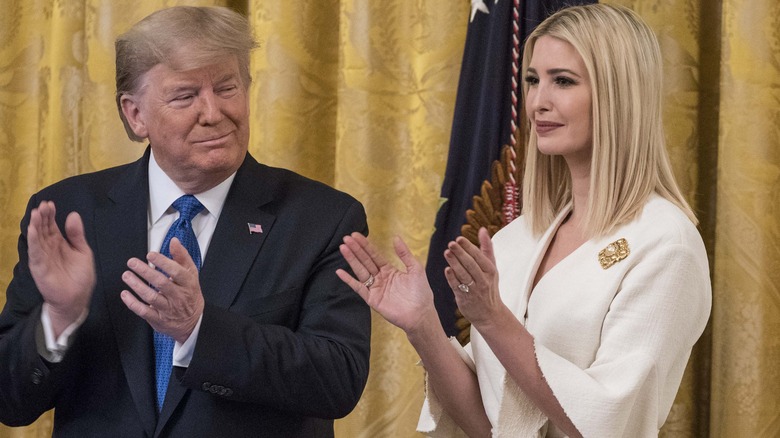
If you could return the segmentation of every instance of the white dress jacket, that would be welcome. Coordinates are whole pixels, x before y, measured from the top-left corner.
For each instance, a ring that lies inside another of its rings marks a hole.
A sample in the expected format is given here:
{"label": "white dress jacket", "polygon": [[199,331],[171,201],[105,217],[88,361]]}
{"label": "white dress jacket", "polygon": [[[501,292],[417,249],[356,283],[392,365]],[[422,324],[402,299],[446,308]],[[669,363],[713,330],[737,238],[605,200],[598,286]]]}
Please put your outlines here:
{"label": "white dress jacket", "polygon": [[[711,310],[711,289],[706,251],[697,229],[677,206],[655,194],[649,198],[639,217],[606,236],[588,241],[548,271],[532,291],[534,277],[554,233],[571,208],[567,206],[543,235],[534,237],[522,216],[503,228],[493,238],[502,300],[534,337],[536,358],[545,378],[567,415],[584,437],[655,437],[665,421],[675,397],[693,346],[704,330]],[[477,330],[472,327],[470,343],[460,355],[476,372],[486,412],[493,426],[493,435],[497,437],[558,437],[563,435],[527,398],[508,375]],[[426,399],[417,429],[432,436],[459,436],[463,434],[441,408],[433,393],[426,391]],[[625,239],[629,254],[605,269],[600,263],[599,253],[620,239]]]}

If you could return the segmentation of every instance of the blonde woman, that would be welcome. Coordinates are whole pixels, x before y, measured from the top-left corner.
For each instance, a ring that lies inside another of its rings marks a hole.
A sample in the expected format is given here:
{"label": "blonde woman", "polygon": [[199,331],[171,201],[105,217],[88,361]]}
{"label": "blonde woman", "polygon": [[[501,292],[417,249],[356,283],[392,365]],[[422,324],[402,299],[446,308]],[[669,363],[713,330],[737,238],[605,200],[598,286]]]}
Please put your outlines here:
{"label": "blonde woman", "polygon": [[712,304],[707,256],[693,214],[675,182],[665,148],[661,112],[662,65],[657,38],[639,16],[625,8],[600,4],[567,8],[551,16],[532,33],[526,42],[523,63],[525,105],[531,132],[525,170],[523,215],[490,238],[484,229],[479,232],[479,249],[462,237],[450,243],[444,255],[449,265],[444,271],[461,311],[472,323],[470,344],[463,349],[447,338],[438,319],[424,271],[399,238],[394,248],[407,270],[396,270],[365,237],[356,233],[346,237],[340,250],[355,272],[355,278],[340,270],[337,274],[386,319],[404,330],[427,371],[427,393],[418,429],[432,436],[454,436],[641,437],[656,436],[668,415],[693,345],[706,325]]}

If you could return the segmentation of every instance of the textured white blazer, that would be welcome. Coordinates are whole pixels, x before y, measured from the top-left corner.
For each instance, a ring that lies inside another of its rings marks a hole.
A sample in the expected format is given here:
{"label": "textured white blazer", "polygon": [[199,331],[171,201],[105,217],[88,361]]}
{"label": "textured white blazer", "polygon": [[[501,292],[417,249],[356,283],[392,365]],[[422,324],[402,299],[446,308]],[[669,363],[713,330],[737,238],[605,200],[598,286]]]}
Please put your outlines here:
{"label": "textured white blazer", "polygon": [[[534,237],[522,216],[493,236],[501,298],[534,337],[536,358],[546,380],[571,421],[585,437],[656,437],[671,408],[692,348],[704,330],[711,310],[711,289],[706,251],[697,229],[677,206],[657,195],[652,195],[636,220],[619,227],[607,236],[587,241],[544,275],[532,291],[534,277],[554,233],[570,209],[566,208],[543,235]],[[556,437],[563,436],[527,398],[508,375],[477,330],[471,329],[471,342],[460,355],[475,369],[486,411],[496,437]],[[417,429],[432,436],[458,436],[463,434],[442,409],[432,393],[427,392],[426,399]],[[603,269],[598,253],[624,238],[630,253],[621,260]]]}

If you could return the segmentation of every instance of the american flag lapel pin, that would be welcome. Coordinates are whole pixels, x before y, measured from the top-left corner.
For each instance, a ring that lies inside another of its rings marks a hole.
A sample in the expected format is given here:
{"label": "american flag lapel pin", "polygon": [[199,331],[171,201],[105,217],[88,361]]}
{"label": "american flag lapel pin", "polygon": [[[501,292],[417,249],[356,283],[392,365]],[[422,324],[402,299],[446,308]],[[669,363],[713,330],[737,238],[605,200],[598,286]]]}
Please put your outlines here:
{"label": "american flag lapel pin", "polygon": [[248,223],[249,233],[252,234],[262,234],[263,230],[260,224]]}

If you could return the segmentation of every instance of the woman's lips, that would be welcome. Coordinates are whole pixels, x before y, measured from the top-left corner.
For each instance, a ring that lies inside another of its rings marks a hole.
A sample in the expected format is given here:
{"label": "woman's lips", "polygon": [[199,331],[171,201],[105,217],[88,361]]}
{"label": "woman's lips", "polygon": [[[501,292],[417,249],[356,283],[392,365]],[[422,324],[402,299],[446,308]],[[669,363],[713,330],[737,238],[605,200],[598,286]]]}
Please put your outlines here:
{"label": "woman's lips", "polygon": [[560,127],[564,125],[562,124],[553,122],[535,121],[535,129],[538,135],[543,135],[551,132]]}

